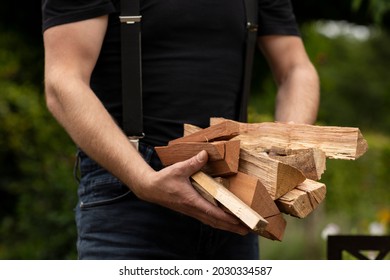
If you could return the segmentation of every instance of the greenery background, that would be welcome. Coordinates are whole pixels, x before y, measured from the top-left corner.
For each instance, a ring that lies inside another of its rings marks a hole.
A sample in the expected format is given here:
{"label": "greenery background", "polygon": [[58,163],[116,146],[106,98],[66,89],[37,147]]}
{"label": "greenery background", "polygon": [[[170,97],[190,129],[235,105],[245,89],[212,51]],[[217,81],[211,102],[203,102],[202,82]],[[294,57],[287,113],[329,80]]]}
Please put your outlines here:
{"label": "greenery background", "polygon": [[[369,150],[364,156],[355,161],[328,160],[327,169],[321,180],[327,187],[327,197],[318,209],[305,219],[297,219],[286,215],[287,227],[284,240],[279,242],[260,239],[261,259],[326,259],[326,231],[342,234],[375,234],[373,225],[382,230],[381,234],[390,234],[390,194],[388,184],[390,177],[388,170],[390,166],[390,94],[389,63],[390,59],[389,38],[390,17],[389,12],[390,0],[357,0],[329,1],[292,0],[308,52],[319,73],[321,80],[321,105],[317,125],[351,126],[360,128],[369,145]],[[40,7],[37,2],[25,1],[5,1],[0,12],[0,240],[0,259],[76,259],[75,244],[76,233],[73,217],[73,208],[76,203],[76,184],[72,176],[74,157],[74,144],[48,113],[44,104],[43,83],[43,52],[40,28]],[[250,102],[250,122],[272,121],[275,86],[266,64],[258,52],[256,56],[253,84],[253,91]]]}

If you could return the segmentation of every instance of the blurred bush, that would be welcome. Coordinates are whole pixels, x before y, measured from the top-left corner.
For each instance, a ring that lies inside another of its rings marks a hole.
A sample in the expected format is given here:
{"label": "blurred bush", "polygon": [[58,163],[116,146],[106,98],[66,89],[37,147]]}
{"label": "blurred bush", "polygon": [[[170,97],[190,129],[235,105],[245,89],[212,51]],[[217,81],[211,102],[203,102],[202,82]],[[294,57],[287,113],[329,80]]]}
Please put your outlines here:
{"label": "blurred bush", "polygon": [[58,259],[75,258],[75,230],[72,209],[76,202],[75,193],[75,185],[70,174],[73,163],[73,145],[63,131],[48,113],[45,106],[42,90],[41,83],[36,81],[37,77],[42,77],[42,60],[40,51],[29,47],[17,34],[3,31],[0,34],[0,147],[0,259]]}

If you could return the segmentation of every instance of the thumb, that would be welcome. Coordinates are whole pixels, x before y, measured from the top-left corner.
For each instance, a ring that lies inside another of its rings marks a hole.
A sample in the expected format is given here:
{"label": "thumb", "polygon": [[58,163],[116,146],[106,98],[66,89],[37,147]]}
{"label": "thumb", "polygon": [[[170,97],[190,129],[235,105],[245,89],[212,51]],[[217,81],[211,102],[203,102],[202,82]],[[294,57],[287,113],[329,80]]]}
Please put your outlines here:
{"label": "thumb", "polygon": [[182,165],[184,173],[186,174],[183,174],[189,177],[198,171],[207,163],[208,159],[208,155],[206,151],[204,150],[198,153],[198,154],[187,160],[182,162],[183,165]]}

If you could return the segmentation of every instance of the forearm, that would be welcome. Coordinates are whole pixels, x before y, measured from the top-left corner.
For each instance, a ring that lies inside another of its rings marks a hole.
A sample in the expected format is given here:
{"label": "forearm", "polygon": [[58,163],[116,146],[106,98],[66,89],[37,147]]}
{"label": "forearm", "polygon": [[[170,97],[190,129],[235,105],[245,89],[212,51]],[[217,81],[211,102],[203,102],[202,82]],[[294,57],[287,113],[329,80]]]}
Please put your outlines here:
{"label": "forearm", "polygon": [[317,72],[310,60],[306,52],[301,38],[296,36],[265,36],[259,38],[258,43],[269,64],[278,87],[275,112],[275,120],[283,122],[314,123],[316,119],[319,103],[319,80]]}
{"label": "forearm", "polygon": [[146,173],[154,172],[134,148],[92,91],[84,82],[76,79],[69,78],[65,75],[58,79],[46,80],[46,95],[47,105],[49,109],[54,116],[69,134],[75,143],[84,151],[101,165],[117,177],[128,186],[132,188],[136,193],[141,191],[140,183],[145,181]]}
{"label": "forearm", "polygon": [[279,83],[276,102],[275,115],[275,120],[282,122],[291,122],[312,124],[316,121],[318,110],[320,97],[319,80],[317,73],[311,63],[307,63],[303,65],[294,67],[285,78],[284,80]]}

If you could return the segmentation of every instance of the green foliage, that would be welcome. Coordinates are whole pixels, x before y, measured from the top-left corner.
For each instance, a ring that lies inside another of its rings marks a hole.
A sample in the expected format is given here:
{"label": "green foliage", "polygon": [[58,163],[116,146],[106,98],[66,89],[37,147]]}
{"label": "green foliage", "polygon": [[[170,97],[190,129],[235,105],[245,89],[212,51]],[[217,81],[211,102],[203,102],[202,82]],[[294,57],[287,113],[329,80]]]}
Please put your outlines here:
{"label": "green foliage", "polygon": [[352,8],[354,11],[358,11],[359,9],[364,8],[366,9],[368,13],[372,15],[373,19],[376,24],[380,24],[385,14],[390,11],[390,1],[388,0],[372,0],[368,1],[360,0],[352,0]]}
{"label": "green foliage", "polygon": [[73,163],[73,145],[63,131],[56,123],[46,110],[41,87],[34,81],[34,77],[42,76],[42,62],[38,53],[26,47],[25,42],[15,34],[2,31],[0,35],[0,86],[1,90],[0,103],[0,158],[1,162],[0,181],[0,259],[54,259],[75,258],[75,230],[72,209],[76,203],[75,192],[75,185],[71,178],[70,173]]}

